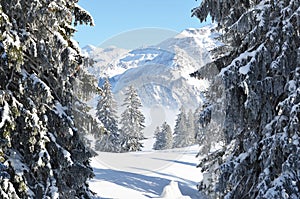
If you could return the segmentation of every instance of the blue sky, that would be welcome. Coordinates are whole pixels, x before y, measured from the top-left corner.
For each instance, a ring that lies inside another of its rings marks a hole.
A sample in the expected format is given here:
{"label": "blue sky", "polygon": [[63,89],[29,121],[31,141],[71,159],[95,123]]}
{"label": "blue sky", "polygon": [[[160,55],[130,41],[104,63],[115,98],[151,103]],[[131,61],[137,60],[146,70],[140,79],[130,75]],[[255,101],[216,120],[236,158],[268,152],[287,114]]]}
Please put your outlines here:
{"label": "blue sky", "polygon": [[[95,27],[81,26],[77,27],[78,31],[75,35],[75,38],[79,43],[81,47],[90,44],[98,46],[113,37],[119,34],[123,34],[125,32],[146,28],[152,28],[170,30],[170,34],[175,32],[179,32],[187,28],[197,28],[203,26],[197,18],[191,18],[190,10],[199,5],[199,1],[191,0],[104,0],[80,0],[79,5],[91,13],[95,22]],[[159,36],[166,37],[168,31],[164,34],[156,34],[157,39],[159,40]]]}

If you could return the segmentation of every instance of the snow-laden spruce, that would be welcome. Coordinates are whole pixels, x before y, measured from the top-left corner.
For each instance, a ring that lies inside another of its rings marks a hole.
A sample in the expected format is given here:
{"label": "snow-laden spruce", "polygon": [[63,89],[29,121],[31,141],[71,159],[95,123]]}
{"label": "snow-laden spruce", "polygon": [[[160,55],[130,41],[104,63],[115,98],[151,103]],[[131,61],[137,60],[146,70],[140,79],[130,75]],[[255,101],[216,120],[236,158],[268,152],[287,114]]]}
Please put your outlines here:
{"label": "snow-laden spruce", "polygon": [[171,149],[173,144],[173,138],[172,131],[170,125],[169,125],[165,122],[164,122],[161,127],[157,127],[154,134],[155,140],[155,144],[154,142],[153,149],[156,150],[160,150]]}
{"label": "snow-laden spruce", "polygon": [[119,133],[117,117],[117,109],[116,102],[114,101],[110,83],[108,79],[109,78],[106,78],[101,90],[101,95],[98,102],[96,109],[97,110],[96,115],[99,120],[103,125],[105,129],[105,131],[94,132],[95,138],[97,139],[96,142],[95,149],[100,151],[113,152],[119,152],[120,150]]}
{"label": "snow-laden spruce", "polygon": [[218,192],[215,196],[229,198],[300,198],[300,149],[299,134],[300,72],[300,0],[280,0],[276,1],[270,0],[253,1],[247,0],[203,0],[200,6],[192,10],[192,14],[202,21],[209,15],[218,23],[218,27],[223,34],[222,39],[225,45],[213,51],[218,55],[214,61],[193,74],[200,77],[205,68],[214,67],[219,69],[219,77],[222,77],[225,91],[225,109],[224,135],[226,139],[227,146],[205,158],[201,164],[202,170],[212,173],[211,177],[217,174],[217,186],[204,187],[203,182],[199,188],[206,189],[208,193]]}
{"label": "snow-laden spruce", "polygon": [[191,145],[195,144],[195,136],[196,138],[195,133],[196,133],[195,128],[195,120],[193,111],[190,109],[188,112],[186,118],[187,116],[187,128],[188,136],[190,144]]}
{"label": "snow-laden spruce", "polygon": [[142,145],[141,140],[145,139],[143,132],[145,120],[145,118],[141,110],[142,105],[139,97],[136,90],[133,86],[129,86],[127,90],[126,90],[124,102],[123,106],[125,107],[125,111],[121,114],[121,136],[120,134],[122,144],[121,147],[122,147],[122,151],[126,152],[135,151],[140,151],[143,146]]}
{"label": "snow-laden spruce", "polygon": [[0,198],[88,198],[92,197],[86,181],[94,175],[89,163],[90,153],[79,137],[82,129],[76,123],[75,113],[81,113],[84,119],[86,113],[76,108],[81,102],[75,90],[74,85],[80,85],[80,81],[86,74],[80,70],[84,61],[76,42],[71,38],[75,30],[73,25],[79,23],[93,24],[93,20],[87,12],[79,7],[74,0],[49,1],[43,0],[29,1],[12,0],[0,2],[0,63],[1,67],[0,78],[0,165]]}
{"label": "snow-laden spruce", "polygon": [[[194,137],[195,130],[190,128],[194,125],[191,124],[195,122],[194,121],[191,117],[192,113],[191,111],[188,118],[184,107],[182,106],[178,115],[177,116],[175,127],[174,129],[173,148],[180,148],[192,145],[195,141]],[[191,119],[191,121],[187,120],[190,119]]]}

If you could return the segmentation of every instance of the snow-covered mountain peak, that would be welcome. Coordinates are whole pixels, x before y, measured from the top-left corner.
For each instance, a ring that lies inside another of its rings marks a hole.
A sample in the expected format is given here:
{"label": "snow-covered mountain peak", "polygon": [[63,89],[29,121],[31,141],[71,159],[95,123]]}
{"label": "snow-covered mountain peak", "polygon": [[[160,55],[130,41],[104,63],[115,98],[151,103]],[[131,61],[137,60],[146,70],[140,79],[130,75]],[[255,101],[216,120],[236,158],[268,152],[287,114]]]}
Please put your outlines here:
{"label": "snow-covered mountain peak", "polygon": [[118,48],[113,46],[107,48],[103,48],[91,46],[88,46],[83,49],[83,51],[88,52],[89,55],[95,62],[93,67],[89,67],[88,70],[90,73],[95,75],[98,79],[102,77],[111,77],[122,73],[126,70],[124,69],[115,67],[114,61],[115,62],[129,52],[129,50],[125,49]]}
{"label": "snow-covered mountain peak", "polygon": [[193,28],[189,28],[182,31],[182,32],[175,36],[175,38],[181,38],[192,37],[197,38],[195,37],[199,38],[204,37],[211,35],[211,27],[204,27],[199,29]]}
{"label": "snow-covered mountain peak", "polygon": [[139,66],[148,65],[158,64],[171,65],[172,62],[174,58],[175,54],[172,52],[158,48],[149,47],[147,48],[142,48],[134,50],[131,51],[118,61],[117,66],[126,69],[134,68]]}
{"label": "snow-covered mountain peak", "polygon": [[209,27],[204,27],[199,29],[191,28],[185,30],[178,34],[172,38],[166,40],[157,45],[158,48],[164,49],[173,52],[177,49],[179,48],[185,51],[190,57],[194,59],[195,63],[200,67],[206,63],[211,61],[209,51],[213,49],[221,44],[215,39],[218,34],[213,31],[213,27],[211,26],[207,26]]}
{"label": "snow-covered mountain peak", "polygon": [[89,53],[93,51],[98,47],[91,45],[86,45],[86,46],[82,48],[82,51],[89,54]]}

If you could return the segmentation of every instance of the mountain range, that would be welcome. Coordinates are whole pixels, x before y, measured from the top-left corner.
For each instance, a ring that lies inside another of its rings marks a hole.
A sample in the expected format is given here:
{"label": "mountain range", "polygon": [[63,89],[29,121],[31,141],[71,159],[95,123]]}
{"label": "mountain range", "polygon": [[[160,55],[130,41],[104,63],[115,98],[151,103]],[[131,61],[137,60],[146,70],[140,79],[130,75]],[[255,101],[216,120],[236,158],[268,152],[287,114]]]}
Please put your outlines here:
{"label": "mountain range", "polygon": [[211,60],[210,55],[208,51],[220,44],[214,38],[218,35],[212,31],[211,26],[198,29],[186,29],[174,37],[166,40],[157,45],[132,50],[122,49],[115,47],[105,48],[105,49],[89,45],[82,49],[96,62],[93,67],[88,68],[89,72],[96,75],[99,80],[99,84],[102,85],[103,78],[108,77],[112,85],[113,92],[117,101],[121,100],[124,89],[131,84],[137,89],[140,97],[144,106],[149,107],[156,105],[160,105],[172,109],[177,109],[182,105],[189,109],[194,109],[201,100],[201,93],[207,86],[208,82],[196,80],[188,75],[199,68],[203,65]]}
{"label": "mountain range", "polygon": [[211,61],[209,51],[221,44],[214,39],[218,36],[210,26],[198,29],[189,28],[183,31],[177,35],[164,41],[157,45],[130,50],[113,47],[103,49],[98,47],[90,45],[82,49],[96,62],[93,67],[89,67],[88,71],[99,79],[99,85],[101,85],[105,77],[109,78],[112,85],[112,88],[116,101],[122,104],[124,91],[129,85],[133,85],[137,89],[145,110],[150,114],[151,110],[159,108],[158,111],[153,111],[159,114],[164,111],[166,117],[170,111],[176,114],[182,105],[187,109],[195,109],[203,100],[202,92],[208,87],[209,82],[206,80],[196,80],[188,75],[195,71],[205,64]]}

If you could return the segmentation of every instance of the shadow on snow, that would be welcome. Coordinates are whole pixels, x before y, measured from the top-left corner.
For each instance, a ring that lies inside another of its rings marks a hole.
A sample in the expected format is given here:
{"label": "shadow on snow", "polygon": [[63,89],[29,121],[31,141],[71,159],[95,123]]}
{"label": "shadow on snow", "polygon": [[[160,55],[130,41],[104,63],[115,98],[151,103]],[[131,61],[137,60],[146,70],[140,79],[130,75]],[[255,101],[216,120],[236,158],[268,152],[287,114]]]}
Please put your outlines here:
{"label": "shadow on snow", "polygon": [[158,158],[151,158],[153,159],[160,160],[173,163],[183,164],[184,165],[196,167],[198,165],[195,163],[185,162],[183,161],[173,160]]}
{"label": "shadow on snow", "polygon": [[[109,169],[102,169],[94,168],[95,178],[90,181],[94,181],[103,180],[109,182],[128,188],[138,191],[148,193],[154,194],[160,196],[163,191],[164,187],[170,183],[169,179],[159,177],[155,177],[139,174],[128,172]],[[203,195],[197,191],[195,186],[195,188],[190,187],[189,183],[178,182],[180,190],[184,196],[185,195],[189,196],[193,199],[203,198]],[[144,195],[150,198],[152,196]]]}
{"label": "shadow on snow", "polygon": [[143,192],[146,192],[151,193],[156,195],[160,195],[162,192],[164,187],[170,183],[170,180],[157,177],[153,177],[129,172],[115,170],[109,169],[100,169],[94,168],[95,178],[93,179],[98,180],[102,180],[110,182],[124,187]]}
{"label": "shadow on snow", "polygon": [[171,178],[177,179],[178,185],[180,190],[182,194],[183,195],[191,197],[193,199],[203,199],[207,198],[205,195],[200,192],[198,192],[196,187],[197,183],[193,181],[173,175],[164,173],[161,172],[144,169],[138,168],[132,168],[134,169],[138,169],[144,171],[149,172],[163,176],[165,176]]}

